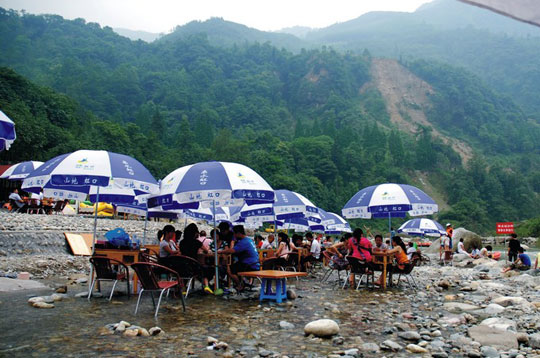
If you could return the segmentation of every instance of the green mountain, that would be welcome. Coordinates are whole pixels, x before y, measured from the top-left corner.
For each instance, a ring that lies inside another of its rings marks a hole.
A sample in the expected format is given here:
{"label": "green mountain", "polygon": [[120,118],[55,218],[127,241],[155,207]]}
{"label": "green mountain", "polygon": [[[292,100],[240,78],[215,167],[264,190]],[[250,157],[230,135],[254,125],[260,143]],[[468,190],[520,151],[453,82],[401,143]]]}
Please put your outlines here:
{"label": "green mountain", "polygon": [[481,80],[465,70],[430,61],[383,61],[364,54],[340,53],[328,48],[305,50],[293,53],[268,44],[246,43],[226,47],[213,45],[207,35],[195,34],[148,43],[128,40],[111,30],[82,20],[67,21],[55,15],[38,16],[2,10],[0,16],[0,64],[7,67],[0,71],[0,108],[17,122],[18,138],[11,151],[0,153],[0,160],[14,161],[49,158],[55,154],[81,148],[101,148],[133,155],[139,159],[159,178],[178,167],[202,160],[221,160],[241,162],[255,169],[275,188],[287,188],[304,194],[321,207],[337,212],[359,188],[386,181],[414,183],[432,194],[445,210],[438,218],[452,220],[477,230],[490,230],[494,220],[518,220],[538,215],[540,209],[535,205],[540,187],[538,125],[527,118],[516,104],[485,86]]}

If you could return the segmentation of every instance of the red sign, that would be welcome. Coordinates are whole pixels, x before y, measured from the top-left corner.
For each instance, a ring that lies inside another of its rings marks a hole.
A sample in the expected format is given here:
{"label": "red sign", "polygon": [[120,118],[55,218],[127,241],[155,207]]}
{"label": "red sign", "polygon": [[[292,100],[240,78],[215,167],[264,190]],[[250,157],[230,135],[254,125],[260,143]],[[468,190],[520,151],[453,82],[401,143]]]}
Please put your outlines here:
{"label": "red sign", "polygon": [[514,223],[512,222],[500,222],[496,223],[496,233],[499,234],[509,234],[514,233]]}

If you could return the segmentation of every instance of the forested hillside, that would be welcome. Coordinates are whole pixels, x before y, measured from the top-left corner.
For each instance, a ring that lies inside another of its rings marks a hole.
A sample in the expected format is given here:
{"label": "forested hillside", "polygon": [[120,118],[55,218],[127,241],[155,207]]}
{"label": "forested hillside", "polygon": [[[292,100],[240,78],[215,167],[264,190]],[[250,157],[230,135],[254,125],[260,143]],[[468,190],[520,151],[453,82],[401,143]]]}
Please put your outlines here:
{"label": "forested hillside", "polygon": [[[383,98],[378,91],[369,88],[371,56],[340,53],[328,48],[305,50],[295,53],[266,44],[245,44],[226,47],[213,46],[203,34],[151,43],[133,42],[105,28],[79,20],[67,21],[58,16],[37,16],[1,10],[0,18],[0,64],[7,67],[0,70],[0,108],[17,123],[18,138],[11,150],[0,154],[1,161],[45,160],[56,154],[80,148],[102,148],[133,155],[142,161],[159,178],[176,168],[200,160],[221,160],[241,162],[253,168],[266,178],[274,188],[285,188],[302,193],[324,208],[337,212],[359,188],[386,181],[410,183],[423,186],[420,176],[429,178],[430,185],[452,208],[440,214],[441,220],[450,219],[476,230],[491,229],[494,220],[517,220],[537,215],[540,210],[535,204],[540,190],[540,175],[537,161],[525,162],[528,154],[538,157],[538,146],[534,147],[535,123],[529,123],[517,105],[495,94],[461,70],[432,63],[411,62],[406,65],[436,89],[426,113],[437,129],[458,135],[469,142],[478,153],[465,168],[450,146],[433,139],[429,128],[420,127],[413,133],[399,132],[391,121]],[[498,149],[508,130],[513,130],[510,143]],[[475,95],[461,97],[454,89]],[[523,136],[522,144],[514,136]]]}

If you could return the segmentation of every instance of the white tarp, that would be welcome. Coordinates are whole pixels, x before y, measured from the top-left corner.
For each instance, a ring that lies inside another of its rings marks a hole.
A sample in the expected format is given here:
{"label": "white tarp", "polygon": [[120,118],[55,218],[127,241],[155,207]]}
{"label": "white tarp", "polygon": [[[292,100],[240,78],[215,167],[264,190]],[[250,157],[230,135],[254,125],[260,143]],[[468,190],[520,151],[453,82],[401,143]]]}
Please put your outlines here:
{"label": "white tarp", "polygon": [[540,26],[540,4],[538,0],[460,0],[460,1],[484,8],[521,21],[538,26]]}

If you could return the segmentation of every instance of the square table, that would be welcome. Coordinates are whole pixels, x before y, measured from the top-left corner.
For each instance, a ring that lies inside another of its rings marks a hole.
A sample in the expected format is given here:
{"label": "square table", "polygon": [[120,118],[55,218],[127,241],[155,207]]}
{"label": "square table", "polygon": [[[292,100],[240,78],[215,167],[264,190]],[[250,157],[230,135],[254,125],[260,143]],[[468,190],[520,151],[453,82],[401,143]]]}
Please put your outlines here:
{"label": "square table", "polygon": [[[238,276],[259,278],[262,280],[260,292],[260,301],[267,299],[274,300],[278,303],[280,303],[285,299],[287,299],[286,279],[292,277],[308,276],[306,272],[295,272],[275,270],[261,270],[259,271],[239,272]],[[275,282],[275,291],[272,290],[272,283]]]}

